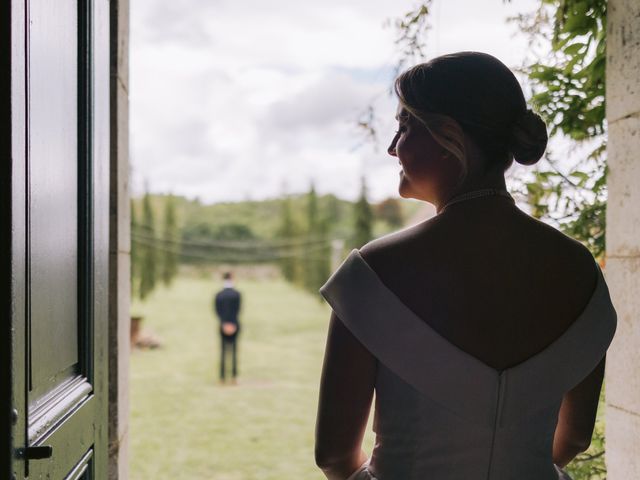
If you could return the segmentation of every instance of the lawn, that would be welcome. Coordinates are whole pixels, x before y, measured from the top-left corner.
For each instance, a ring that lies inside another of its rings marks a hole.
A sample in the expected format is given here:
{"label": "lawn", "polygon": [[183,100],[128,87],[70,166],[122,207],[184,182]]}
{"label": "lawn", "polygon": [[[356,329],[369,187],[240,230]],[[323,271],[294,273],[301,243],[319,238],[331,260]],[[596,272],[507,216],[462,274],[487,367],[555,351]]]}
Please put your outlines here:
{"label": "lawn", "polygon": [[[243,293],[242,326],[239,355],[240,376],[238,386],[221,386],[217,381],[219,346],[217,324],[211,309],[212,296],[220,284],[207,279],[180,276],[170,289],[159,288],[144,305],[134,304],[133,311],[144,314],[143,330],[150,331],[162,340],[162,347],[155,350],[135,350],[131,356],[131,465],[131,480],[189,479],[218,480],[253,480],[322,479],[313,461],[313,436],[319,378],[329,314],[328,306],[309,294],[280,281],[239,281],[238,288]],[[367,441],[370,450],[373,437],[369,434]]]}
{"label": "lawn", "polygon": [[[219,344],[216,321],[211,310],[212,295],[220,285],[210,280],[180,276],[171,289],[159,288],[145,305],[134,305],[133,311],[145,314],[144,329],[151,331],[162,340],[162,348],[155,350],[134,351],[131,356],[131,462],[131,480],[187,479],[192,480],[319,480],[323,478],[313,463],[313,435],[319,378],[329,313],[328,306],[309,294],[280,281],[240,282],[238,286],[243,294],[244,302],[242,314],[243,330],[240,340],[240,377],[238,386],[222,386],[217,383]],[[574,480],[597,480],[605,477],[603,458],[597,454],[602,450],[603,420],[600,416],[592,449],[580,458],[596,460],[574,462],[570,469]],[[369,428],[365,449],[370,452],[374,439]]]}

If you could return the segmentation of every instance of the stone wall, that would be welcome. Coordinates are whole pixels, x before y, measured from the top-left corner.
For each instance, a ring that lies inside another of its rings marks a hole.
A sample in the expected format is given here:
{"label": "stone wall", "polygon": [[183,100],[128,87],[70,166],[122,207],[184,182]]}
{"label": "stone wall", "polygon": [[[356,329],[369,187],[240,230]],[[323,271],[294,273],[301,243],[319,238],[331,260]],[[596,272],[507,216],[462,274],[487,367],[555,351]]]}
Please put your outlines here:
{"label": "stone wall", "polygon": [[609,167],[608,187],[609,195],[607,217],[607,254],[606,273],[614,304],[618,313],[618,330],[607,359],[606,387],[606,457],[609,480],[621,480],[640,479],[640,2],[636,0],[610,0],[608,5],[607,72],[608,163]]}
{"label": "stone wall", "polygon": [[128,476],[129,414],[129,373],[130,327],[129,305],[130,287],[130,238],[129,167],[129,0],[111,0],[110,5],[111,64],[110,81],[111,125],[110,196],[109,299],[109,480],[126,480]]}

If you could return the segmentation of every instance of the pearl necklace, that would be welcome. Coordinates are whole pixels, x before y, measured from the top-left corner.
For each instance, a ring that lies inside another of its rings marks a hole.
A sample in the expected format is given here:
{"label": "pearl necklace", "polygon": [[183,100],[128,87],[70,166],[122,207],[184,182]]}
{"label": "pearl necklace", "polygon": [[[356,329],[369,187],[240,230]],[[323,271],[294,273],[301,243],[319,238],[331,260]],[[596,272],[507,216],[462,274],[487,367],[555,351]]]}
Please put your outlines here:
{"label": "pearl necklace", "polygon": [[437,213],[440,214],[444,212],[447,208],[454,204],[469,200],[490,196],[501,196],[507,198],[515,203],[514,199],[506,190],[502,189],[490,188],[481,189],[468,192],[455,196],[448,201],[439,209]]}

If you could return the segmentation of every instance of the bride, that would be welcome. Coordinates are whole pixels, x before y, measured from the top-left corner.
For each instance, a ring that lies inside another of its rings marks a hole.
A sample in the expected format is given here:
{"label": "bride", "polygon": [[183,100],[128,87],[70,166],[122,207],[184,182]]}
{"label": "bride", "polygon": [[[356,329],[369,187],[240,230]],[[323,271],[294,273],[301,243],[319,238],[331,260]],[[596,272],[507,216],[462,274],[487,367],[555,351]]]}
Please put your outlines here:
{"label": "bride", "polygon": [[[496,58],[475,51],[442,56],[407,70],[396,81],[398,129],[387,151],[400,162],[399,195],[435,204],[438,214],[428,221],[374,241],[353,252],[320,290],[332,308],[323,369],[316,428],[316,462],[328,479],[429,480],[553,480],[570,478],[561,469],[590,444],[604,371],[605,353],[615,331],[616,317],[602,273],[587,248],[519,210],[506,189],[504,173],[514,161],[531,166],[543,156],[547,141],[546,124],[527,107],[523,92],[512,72]],[[362,441],[374,397],[375,446],[369,457],[362,449]]]}

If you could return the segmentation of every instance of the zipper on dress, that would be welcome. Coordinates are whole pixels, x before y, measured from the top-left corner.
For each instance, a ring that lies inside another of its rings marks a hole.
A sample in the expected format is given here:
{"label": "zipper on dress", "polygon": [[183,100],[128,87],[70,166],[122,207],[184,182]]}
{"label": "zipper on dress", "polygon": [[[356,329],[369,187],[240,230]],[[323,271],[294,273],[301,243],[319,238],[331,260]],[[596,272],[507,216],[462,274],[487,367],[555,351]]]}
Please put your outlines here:
{"label": "zipper on dress", "polygon": [[493,426],[491,445],[489,455],[489,462],[487,474],[487,480],[491,480],[491,476],[494,456],[494,453],[497,430],[501,424],[500,419],[504,401],[503,397],[504,389],[506,372],[501,372],[498,377],[497,390],[497,398],[495,408]]}

